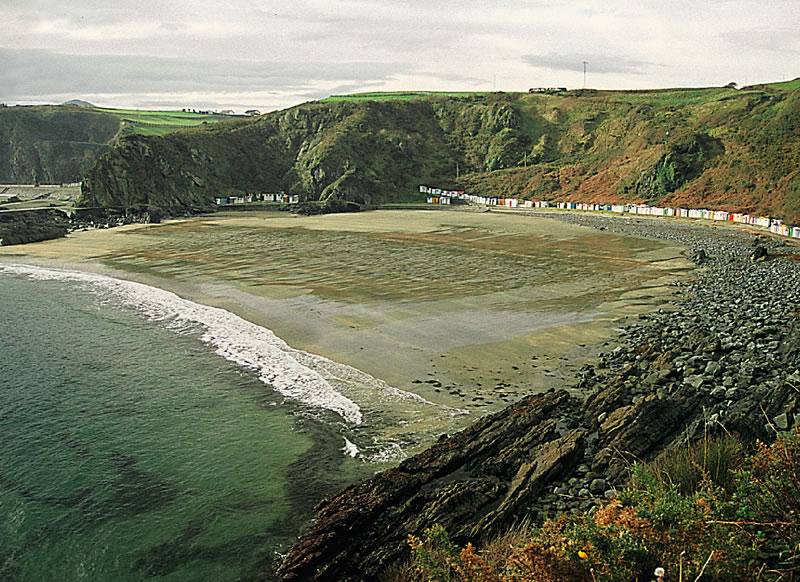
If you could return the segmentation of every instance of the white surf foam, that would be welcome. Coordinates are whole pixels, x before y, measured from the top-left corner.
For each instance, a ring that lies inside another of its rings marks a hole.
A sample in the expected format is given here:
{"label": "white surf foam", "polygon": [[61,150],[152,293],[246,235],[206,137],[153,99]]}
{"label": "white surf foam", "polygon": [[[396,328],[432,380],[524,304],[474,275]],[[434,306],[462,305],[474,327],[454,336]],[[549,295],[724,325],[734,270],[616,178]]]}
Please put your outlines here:
{"label": "white surf foam", "polygon": [[[172,327],[180,331],[200,327],[203,331],[201,339],[215,348],[217,354],[230,361],[256,372],[260,380],[283,395],[306,405],[334,411],[347,421],[356,425],[363,422],[362,412],[357,404],[336,390],[322,374],[332,380],[346,382],[354,377],[385,389],[385,384],[358,370],[292,348],[270,330],[247,321],[223,309],[202,305],[182,298],[171,292],[146,285],[102,275],[22,265],[0,265],[0,273],[23,275],[34,279],[66,281],[82,284],[104,300],[109,299],[136,310],[149,319],[167,322]],[[322,373],[308,366],[314,362],[318,363]]]}
{"label": "white surf foam", "polygon": [[345,455],[355,458],[360,452],[357,446],[344,436],[345,446],[341,449]]}

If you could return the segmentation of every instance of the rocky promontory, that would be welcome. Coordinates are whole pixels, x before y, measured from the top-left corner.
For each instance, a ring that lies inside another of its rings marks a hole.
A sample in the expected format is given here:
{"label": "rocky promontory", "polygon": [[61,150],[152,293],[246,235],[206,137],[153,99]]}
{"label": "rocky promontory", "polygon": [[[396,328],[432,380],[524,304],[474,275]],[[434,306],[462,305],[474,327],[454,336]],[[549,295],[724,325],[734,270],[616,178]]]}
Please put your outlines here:
{"label": "rocky promontory", "polygon": [[431,448],[366,481],[352,486],[318,505],[316,518],[284,559],[278,573],[285,580],[377,580],[387,568],[408,558],[407,537],[435,524],[443,525],[457,542],[483,542],[522,520],[537,522],[563,511],[586,511],[615,494],[627,480],[632,461],[654,459],[658,454],[709,434],[732,433],[746,442],[771,439],[794,426],[800,392],[800,266],[798,249],[776,239],[767,239],[733,228],[714,228],[669,221],[572,214],[543,214],[556,219],[624,234],[665,240],[686,247],[687,253],[698,265],[694,282],[677,287],[672,308],[640,316],[623,327],[617,340],[599,355],[595,365],[585,367],[575,385],[528,397],[454,435],[443,435]]}
{"label": "rocky promontory", "polygon": [[57,208],[5,211],[0,211],[0,246],[24,244],[63,237],[72,232],[93,229],[104,229],[131,224],[141,224],[158,223],[167,218],[190,216],[201,211],[188,209],[165,209],[154,207],[134,207],[132,208],[79,208],[70,210]]}
{"label": "rocky promontory", "polygon": [[58,238],[66,235],[70,226],[70,219],[64,212],[54,209],[45,209],[43,210],[11,211],[0,212],[0,246],[20,244]]}

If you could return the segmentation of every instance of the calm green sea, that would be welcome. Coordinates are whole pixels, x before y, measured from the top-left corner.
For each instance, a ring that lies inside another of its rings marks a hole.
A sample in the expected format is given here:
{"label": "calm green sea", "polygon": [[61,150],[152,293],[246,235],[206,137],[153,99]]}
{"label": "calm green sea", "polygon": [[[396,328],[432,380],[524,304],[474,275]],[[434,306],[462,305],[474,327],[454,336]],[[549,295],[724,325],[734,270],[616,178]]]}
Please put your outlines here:
{"label": "calm green sea", "polygon": [[341,438],[245,370],[220,357],[194,333],[181,333],[112,304],[69,281],[31,280],[23,276],[0,274],[0,580],[26,581],[121,580],[226,580],[263,578],[278,552],[296,536],[314,503],[341,483],[355,478],[359,463],[342,459]]}

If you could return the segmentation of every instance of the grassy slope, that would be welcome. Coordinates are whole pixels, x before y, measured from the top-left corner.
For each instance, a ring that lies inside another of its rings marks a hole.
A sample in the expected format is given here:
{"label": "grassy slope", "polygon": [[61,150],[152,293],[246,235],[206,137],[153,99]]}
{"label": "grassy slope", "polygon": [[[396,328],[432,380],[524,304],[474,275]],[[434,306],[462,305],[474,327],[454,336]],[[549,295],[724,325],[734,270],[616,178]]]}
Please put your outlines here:
{"label": "grassy slope", "polygon": [[563,95],[496,93],[372,93],[338,96],[230,125],[192,129],[162,137],[127,136],[97,164],[87,180],[86,202],[103,204],[148,203],[159,205],[210,204],[213,196],[226,191],[293,191],[311,199],[342,198],[370,203],[413,198],[419,182],[445,186],[456,184],[456,167],[460,172],[459,182],[473,192],[527,198],[646,201],[656,203],[716,207],[767,213],[800,222],[800,92],[792,82],[740,90],[721,88],[644,91],[573,91]]}
{"label": "grassy slope", "polygon": [[772,83],[765,85],[769,88],[788,91],[792,91],[800,89],[800,78],[796,78],[796,79],[788,81]]}
{"label": "grassy slope", "polygon": [[59,183],[80,181],[82,176],[117,137],[124,135],[163,135],[170,132],[207,123],[212,123],[230,118],[177,111],[148,111],[82,107],[76,106],[33,106],[0,108],[0,183]]}
{"label": "grassy slope", "polygon": [[521,169],[518,164],[499,172],[477,172],[464,177],[464,184],[473,191],[531,197],[593,201],[620,200],[716,207],[767,213],[800,221],[800,134],[800,91],[766,88],[737,91],[729,89],[675,90],[644,92],[601,92],[591,97],[548,97],[520,100],[534,139],[543,140],[540,155],[533,157],[537,164]]}
{"label": "grassy slope", "polygon": [[320,101],[329,103],[344,102],[387,101],[402,101],[426,99],[433,97],[459,97],[482,96],[487,94],[483,92],[443,92],[421,91],[411,91],[407,92],[369,92],[340,95],[333,95]]}
{"label": "grassy slope", "polygon": [[92,110],[112,115],[122,121],[122,131],[124,135],[134,134],[143,135],[163,135],[177,130],[209,123],[214,123],[231,118],[225,116],[179,111],[158,111],[127,109],[97,108]]}

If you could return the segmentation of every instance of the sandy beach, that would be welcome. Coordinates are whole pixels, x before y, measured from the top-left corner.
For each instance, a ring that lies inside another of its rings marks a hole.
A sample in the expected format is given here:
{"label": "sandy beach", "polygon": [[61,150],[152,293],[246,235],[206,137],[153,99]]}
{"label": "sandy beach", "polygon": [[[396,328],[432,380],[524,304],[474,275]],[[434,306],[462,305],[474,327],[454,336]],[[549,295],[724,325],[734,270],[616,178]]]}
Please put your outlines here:
{"label": "sandy beach", "polygon": [[[434,402],[471,411],[455,424],[466,424],[477,414],[495,410],[525,394],[559,386],[594,356],[625,318],[668,305],[673,281],[691,276],[691,264],[681,255],[683,249],[648,240],[604,233],[540,218],[496,213],[391,210],[354,214],[301,217],[269,212],[222,214],[160,224],[74,233],[65,239],[0,249],[0,261],[55,266],[107,274],[163,288],[200,303],[223,308],[271,330],[294,347],[356,367],[403,390],[412,391]],[[437,426],[432,431],[456,428]]]}

